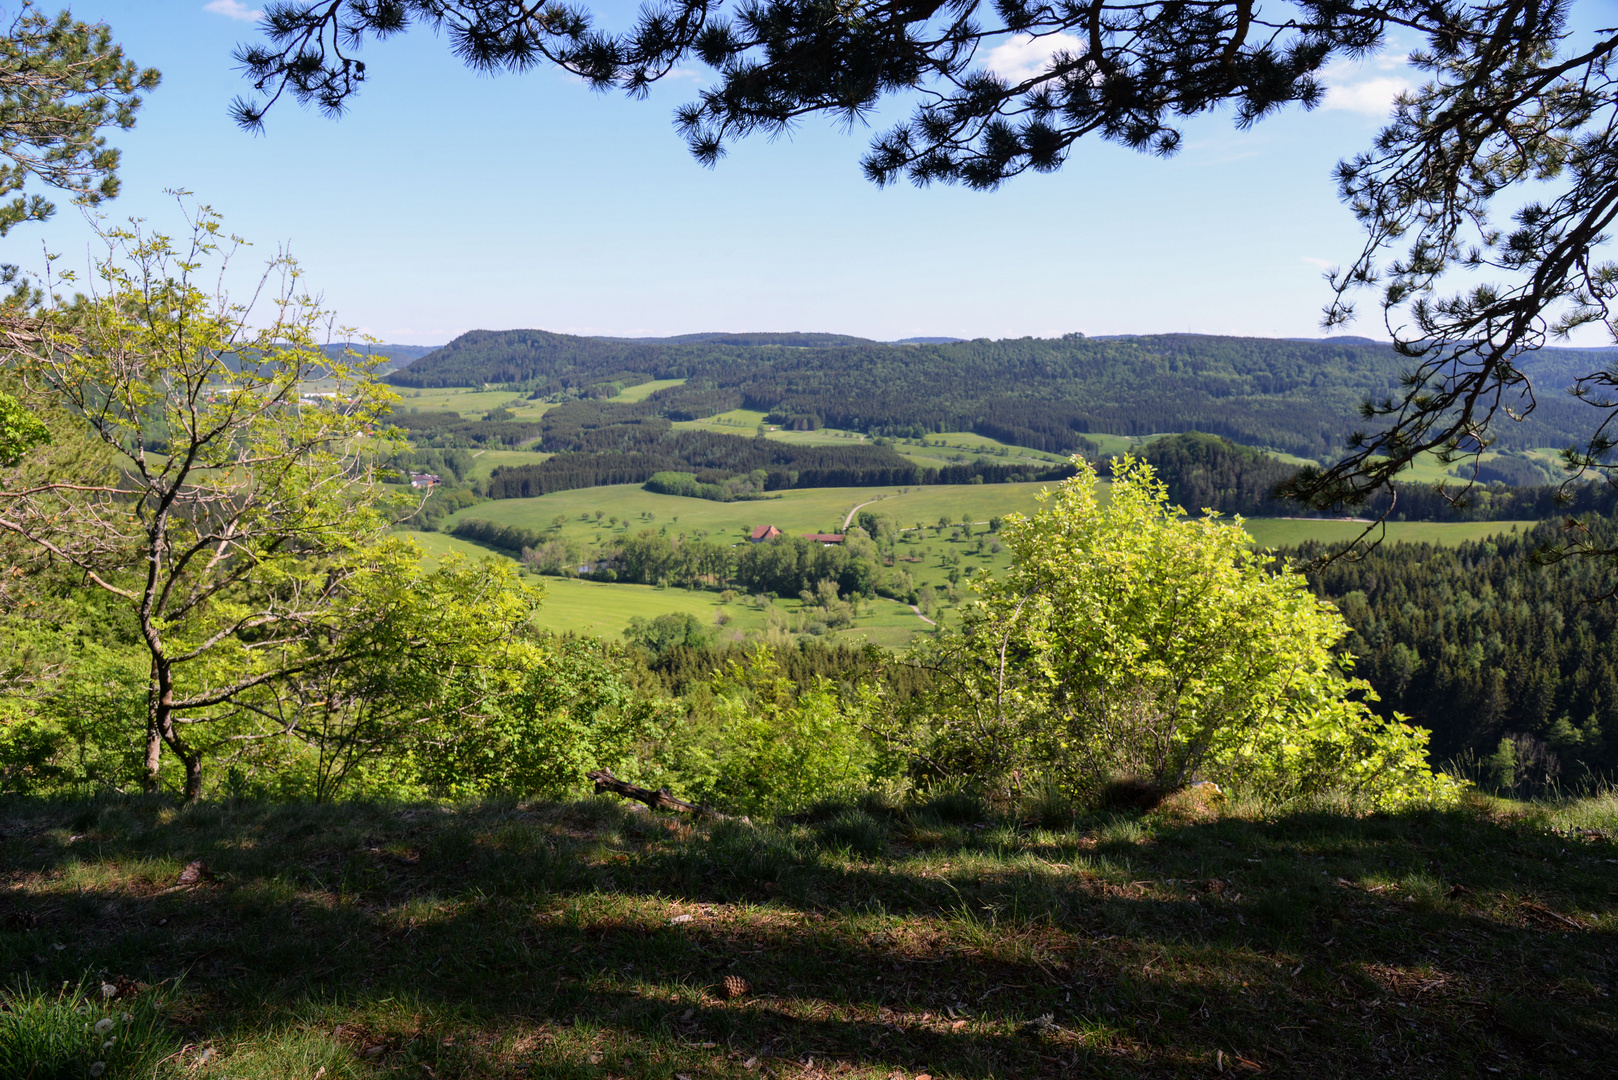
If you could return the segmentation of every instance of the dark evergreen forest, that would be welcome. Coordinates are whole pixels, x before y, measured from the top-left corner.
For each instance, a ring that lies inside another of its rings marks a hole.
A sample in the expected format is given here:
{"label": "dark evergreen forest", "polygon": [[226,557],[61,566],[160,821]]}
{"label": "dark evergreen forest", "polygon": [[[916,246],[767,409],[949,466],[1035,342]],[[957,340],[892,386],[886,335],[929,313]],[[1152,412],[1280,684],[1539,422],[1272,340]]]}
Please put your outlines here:
{"label": "dark evergreen forest", "polygon": [[[1561,540],[1561,524],[1547,521],[1530,530],[1452,547],[1423,544],[1383,544],[1359,556],[1334,560],[1310,575],[1320,594],[1334,600],[1354,630],[1344,647],[1357,656],[1356,671],[1380,693],[1379,711],[1388,716],[1397,710],[1433,732],[1432,751],[1436,761],[1470,752],[1479,758],[1496,752],[1502,739],[1510,739],[1524,768],[1531,761],[1542,777],[1574,779],[1589,772],[1612,773],[1618,766],[1618,608],[1591,600],[1610,591],[1618,579],[1607,561],[1580,558],[1548,563],[1543,553]],[[1310,544],[1284,553],[1294,564],[1303,564],[1341,549]],[[1618,544],[1618,526],[1599,518],[1589,523],[1599,543]]]}
{"label": "dark evergreen forest", "polygon": [[[961,429],[1048,452],[1083,450],[1085,433],[1136,435],[1199,430],[1255,446],[1270,446],[1313,459],[1336,454],[1360,422],[1357,409],[1366,398],[1396,391],[1408,362],[1389,347],[1359,339],[1304,341],[1181,335],[1096,339],[1082,337],[894,345],[828,335],[694,335],[686,338],[631,341],[573,337],[532,330],[469,333],[387,377],[396,385],[414,387],[502,385],[544,397],[602,398],[649,379],[687,379],[648,398],[649,414],[688,420],[743,406],[769,412],[772,423],[805,428],[828,426],[901,437]],[[1499,448],[1569,445],[1586,430],[1585,408],[1562,392],[1593,361],[1589,351],[1545,349],[1526,362],[1538,390],[1538,406],[1526,422],[1501,424]]]}
{"label": "dark evergreen forest", "polygon": [[[1542,520],[1564,515],[1611,515],[1618,510],[1618,488],[1596,479],[1567,485],[1546,482],[1551,474],[1542,465],[1521,456],[1501,455],[1476,468],[1476,481],[1455,480],[1443,491],[1426,484],[1396,484],[1392,493],[1380,493],[1352,510],[1364,517],[1386,516],[1393,521],[1495,521]],[[1195,432],[1154,440],[1140,451],[1168,487],[1171,501],[1192,513],[1207,509],[1247,516],[1314,516],[1309,511],[1273,496],[1276,487],[1296,474],[1296,467],[1216,436]],[[1509,486],[1520,481],[1533,486]]]}

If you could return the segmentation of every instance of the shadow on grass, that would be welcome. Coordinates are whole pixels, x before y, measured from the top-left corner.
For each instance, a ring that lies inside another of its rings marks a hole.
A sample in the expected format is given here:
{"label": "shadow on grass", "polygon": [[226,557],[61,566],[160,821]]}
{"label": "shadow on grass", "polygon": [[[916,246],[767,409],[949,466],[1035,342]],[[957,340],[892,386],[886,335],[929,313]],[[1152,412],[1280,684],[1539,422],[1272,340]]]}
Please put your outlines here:
{"label": "shadow on grass", "polygon": [[[1268,821],[1112,818],[1058,833],[923,815],[841,813],[811,824],[695,827],[595,800],[564,805],[489,803],[459,807],[218,803],[177,810],[162,801],[135,798],[78,803],[0,801],[6,891],[0,902],[0,969],[42,986],[122,975],[152,983],[184,977],[170,1023],[184,1043],[215,1046],[230,1075],[287,1075],[289,1056],[328,1075],[635,1077],[796,1075],[911,1076],[1217,1075],[1221,1070],[1299,1075],[1605,1075],[1618,1044],[1612,997],[1618,977],[1618,850],[1606,836],[1567,836],[1469,811],[1381,819],[1299,814]],[[218,879],[175,889],[180,868],[199,858]]]}

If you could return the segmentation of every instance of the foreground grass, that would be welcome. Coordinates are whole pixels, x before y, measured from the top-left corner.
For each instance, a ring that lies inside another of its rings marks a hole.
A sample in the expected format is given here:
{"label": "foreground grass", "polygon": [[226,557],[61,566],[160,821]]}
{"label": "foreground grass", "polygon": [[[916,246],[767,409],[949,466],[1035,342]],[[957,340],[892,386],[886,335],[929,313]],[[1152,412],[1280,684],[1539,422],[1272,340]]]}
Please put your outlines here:
{"label": "foreground grass", "polygon": [[[1618,803],[1582,803],[1560,814],[1480,801],[1460,812],[1367,818],[1314,814],[1198,821],[1110,816],[1055,830],[983,817],[961,799],[903,812],[876,805],[782,826],[698,825],[636,813],[609,802],[440,806],[208,804],[178,810],[157,799],[0,802],[0,968],[10,995],[0,1039],[16,1041],[36,1013],[84,1042],[39,1075],[85,1076],[91,1057],[107,1054],[105,1075],[231,1077],[855,1077],[1208,1076],[1230,1071],[1299,1076],[1609,1076],[1618,1034],[1611,996],[1618,973]],[[110,1051],[98,1049],[90,1024],[105,1015],[131,1034]],[[177,886],[182,867],[200,858],[217,879]],[[747,980],[747,991],[727,997],[725,976]]]}

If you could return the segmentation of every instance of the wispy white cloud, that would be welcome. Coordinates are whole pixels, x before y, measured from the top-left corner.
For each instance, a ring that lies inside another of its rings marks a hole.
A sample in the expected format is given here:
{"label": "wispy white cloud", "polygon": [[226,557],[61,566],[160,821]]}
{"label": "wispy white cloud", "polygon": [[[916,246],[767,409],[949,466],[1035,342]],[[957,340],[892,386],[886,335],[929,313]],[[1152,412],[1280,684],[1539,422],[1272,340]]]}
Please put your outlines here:
{"label": "wispy white cloud", "polygon": [[205,11],[241,21],[254,22],[259,21],[263,16],[263,11],[249,8],[238,0],[210,0],[202,7]]}
{"label": "wispy white cloud", "polygon": [[1329,270],[1333,268],[1335,264],[1327,260],[1305,256],[1301,256],[1300,260],[1323,271]]}
{"label": "wispy white cloud", "polygon": [[1387,119],[1391,112],[1394,100],[1398,95],[1414,87],[1414,80],[1402,57],[1390,50],[1360,61],[1337,61],[1327,66],[1320,75],[1327,88],[1324,108],[1352,112],[1378,119]]}
{"label": "wispy white cloud", "polygon": [[1083,45],[1074,35],[1058,34],[1042,37],[1019,34],[990,50],[983,59],[985,69],[1014,84],[1047,71],[1054,53],[1063,52],[1082,53]]}

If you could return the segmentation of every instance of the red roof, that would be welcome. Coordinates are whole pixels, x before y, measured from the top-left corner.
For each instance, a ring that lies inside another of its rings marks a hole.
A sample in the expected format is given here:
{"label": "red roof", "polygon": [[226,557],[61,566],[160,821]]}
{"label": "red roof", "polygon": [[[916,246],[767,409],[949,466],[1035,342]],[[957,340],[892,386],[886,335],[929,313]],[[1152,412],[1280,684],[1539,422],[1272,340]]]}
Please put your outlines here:
{"label": "red roof", "polygon": [[816,534],[808,534],[804,537],[814,542],[820,542],[824,544],[829,544],[842,543],[845,539],[845,534],[814,533]]}
{"label": "red roof", "polygon": [[767,540],[782,534],[780,530],[772,525],[761,525],[754,528],[750,534],[749,540],[757,541]]}

